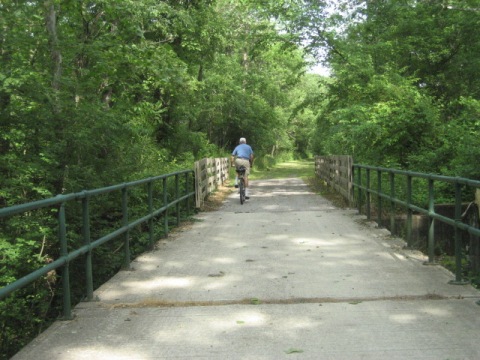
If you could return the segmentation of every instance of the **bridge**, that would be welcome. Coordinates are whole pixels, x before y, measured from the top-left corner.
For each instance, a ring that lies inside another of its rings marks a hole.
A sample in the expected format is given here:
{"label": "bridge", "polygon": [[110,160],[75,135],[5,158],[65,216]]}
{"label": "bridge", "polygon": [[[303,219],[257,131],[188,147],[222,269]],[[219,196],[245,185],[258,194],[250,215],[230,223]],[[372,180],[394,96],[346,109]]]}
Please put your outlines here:
{"label": "bridge", "polygon": [[228,195],[219,210],[197,214],[194,221],[178,228],[149,251],[133,260],[130,270],[121,271],[93,293],[93,299],[74,306],[72,320],[58,321],[11,359],[15,360],[130,359],[470,359],[480,359],[480,308],[476,303],[480,298],[480,292],[469,285],[452,285],[453,274],[439,266],[425,266],[428,257],[419,252],[405,248],[405,242],[376,226],[376,222],[350,208],[337,208],[325,198],[312,192],[300,178],[252,181],[251,199],[241,206],[235,193]]}

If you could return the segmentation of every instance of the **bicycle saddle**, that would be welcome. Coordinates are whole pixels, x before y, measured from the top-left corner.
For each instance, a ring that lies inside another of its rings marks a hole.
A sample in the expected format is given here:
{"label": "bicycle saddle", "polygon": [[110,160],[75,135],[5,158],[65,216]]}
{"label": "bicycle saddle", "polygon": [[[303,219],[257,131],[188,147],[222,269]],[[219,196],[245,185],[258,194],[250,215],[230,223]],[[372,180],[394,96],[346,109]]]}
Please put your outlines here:
{"label": "bicycle saddle", "polygon": [[246,167],[242,165],[242,166],[236,168],[236,172],[239,173],[245,172],[246,171]]}

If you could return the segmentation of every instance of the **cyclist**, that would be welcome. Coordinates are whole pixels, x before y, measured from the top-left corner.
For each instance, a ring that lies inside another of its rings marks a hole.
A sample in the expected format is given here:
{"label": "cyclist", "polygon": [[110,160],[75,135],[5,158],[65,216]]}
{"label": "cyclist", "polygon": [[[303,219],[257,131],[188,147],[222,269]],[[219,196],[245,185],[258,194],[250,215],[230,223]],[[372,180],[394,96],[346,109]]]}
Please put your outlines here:
{"label": "cyclist", "polygon": [[248,183],[248,176],[250,172],[250,169],[253,164],[254,154],[251,146],[246,143],[246,138],[242,137],[239,141],[239,145],[236,146],[232,153],[231,158],[231,166],[236,166],[237,168],[243,165],[246,168],[244,180],[245,184],[245,198],[249,200]]}

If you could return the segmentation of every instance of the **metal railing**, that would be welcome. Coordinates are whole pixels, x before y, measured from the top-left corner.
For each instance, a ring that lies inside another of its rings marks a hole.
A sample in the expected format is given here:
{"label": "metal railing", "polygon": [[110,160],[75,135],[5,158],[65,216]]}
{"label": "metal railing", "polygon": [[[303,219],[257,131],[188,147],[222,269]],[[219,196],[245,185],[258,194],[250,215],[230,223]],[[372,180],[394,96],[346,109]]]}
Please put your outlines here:
{"label": "metal railing", "polygon": [[[428,216],[428,264],[434,264],[435,234],[435,222],[439,221],[454,227],[455,265],[455,279],[449,283],[456,284],[464,284],[469,283],[462,279],[462,245],[461,230],[465,231],[476,237],[480,236],[480,229],[462,222],[462,208],[464,204],[463,198],[474,194],[474,189],[480,189],[480,181],[457,177],[451,177],[392,169],[354,164],[353,189],[357,191],[356,204],[359,210],[364,206],[367,218],[371,220],[372,196],[376,196],[375,203],[378,218],[377,222],[381,227],[385,199],[390,212],[390,225],[392,234],[395,224],[395,207],[399,206],[407,210],[406,229],[406,239],[408,248],[412,246],[412,216],[414,212]],[[435,185],[439,182],[453,186],[452,191],[455,209],[453,218],[441,215],[435,212]],[[414,179],[420,179],[426,184],[426,189],[422,189],[426,195],[423,199],[413,199],[413,187],[412,183]],[[377,173],[376,182],[371,179],[371,172]],[[383,190],[386,184],[388,189]],[[467,188],[471,193],[467,194]],[[398,186],[400,182],[403,186]]]}
{"label": "metal railing", "polygon": [[[124,268],[130,268],[131,255],[130,248],[130,230],[144,223],[148,223],[148,239],[150,248],[154,247],[154,218],[163,214],[163,235],[168,236],[168,210],[174,206],[176,210],[176,224],[180,224],[180,205],[184,202],[186,214],[190,213],[190,202],[194,203],[195,195],[194,170],[186,170],[177,172],[102,188],[63,195],[57,195],[56,197],[0,209],[0,219],[44,208],[52,208],[57,209],[57,219],[60,256],[50,263],[0,289],[0,299],[4,298],[13,292],[35,281],[55,269],[62,268],[63,306],[63,319],[72,319],[71,306],[71,294],[69,264],[80,256],[85,256],[86,286],[86,301],[93,301],[93,285],[92,250],[123,235],[124,261]],[[121,192],[122,226],[114,231],[95,240],[91,239],[90,230],[90,201],[93,197],[117,191]],[[83,246],[69,251],[67,233],[66,204],[73,201],[81,201],[82,232]],[[148,214],[133,220],[129,219],[129,211],[128,202],[130,190],[141,185],[146,185],[146,199],[148,210]],[[155,199],[161,206],[154,209],[154,200],[153,189],[156,184],[162,189],[161,199]],[[180,185],[181,179],[184,191],[181,195],[180,191]],[[173,196],[168,194],[168,188],[173,192]],[[174,179],[174,183],[168,182],[170,178]],[[174,198],[169,201],[169,197]]]}

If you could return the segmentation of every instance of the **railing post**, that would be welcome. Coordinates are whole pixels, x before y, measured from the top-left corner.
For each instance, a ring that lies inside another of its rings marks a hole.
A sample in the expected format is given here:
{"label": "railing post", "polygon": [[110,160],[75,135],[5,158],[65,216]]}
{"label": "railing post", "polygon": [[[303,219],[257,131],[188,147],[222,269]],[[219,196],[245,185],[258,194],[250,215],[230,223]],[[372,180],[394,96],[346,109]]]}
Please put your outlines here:
{"label": "railing post", "polygon": [[200,161],[196,161],[194,164],[194,178],[195,198],[195,207],[200,209],[202,204],[201,199],[201,192],[202,194],[201,185],[201,180],[200,182],[201,174],[201,168]]}
{"label": "railing post", "polygon": [[[152,215],[153,211],[153,182],[149,181],[147,185],[148,199],[148,210],[150,215]],[[149,248],[152,250],[154,247],[154,222],[153,217],[151,217],[148,222],[149,232]]]}
{"label": "railing post", "polygon": [[[163,206],[167,206],[168,202],[167,183],[167,179],[165,176],[163,179]],[[166,208],[164,214],[164,235],[166,239],[168,236],[169,229],[168,226],[168,208]]]}
{"label": "railing post", "polygon": [[353,159],[350,155],[347,158],[347,168],[348,190],[348,203],[350,207],[351,205],[352,207],[354,198],[353,187],[354,176],[353,167]]}
{"label": "railing post", "polygon": [[[124,238],[124,262],[123,269],[127,269],[126,270],[130,269],[130,256],[131,258],[130,251],[129,243],[130,239],[130,232],[128,229],[125,233]],[[129,217],[128,216],[128,190],[126,186],[122,189],[122,206],[123,222],[123,226],[128,226]]]}
{"label": "railing post", "polygon": [[[63,293],[63,320],[72,320],[71,305],[71,291],[70,286],[69,263],[68,259],[63,267],[62,277]],[[59,209],[58,216],[59,231],[60,253],[61,258],[68,258],[68,249],[66,235],[66,225],[65,204],[66,203],[62,202]]]}
{"label": "railing post", "polygon": [[370,220],[371,218],[371,206],[370,179],[370,170],[368,167],[366,170],[366,211],[367,219]]}
{"label": "railing post", "polygon": [[435,264],[434,258],[435,238],[435,220],[432,215],[433,215],[435,211],[434,202],[434,179],[429,179],[428,183],[429,203],[428,201],[429,206],[428,210],[429,214],[429,220],[428,243],[428,262],[425,264],[431,265]]}
{"label": "railing post", "polygon": [[382,222],[382,210],[383,212],[382,205],[382,198],[381,194],[382,190],[382,172],[378,168],[377,173],[377,225],[380,229],[381,228],[383,227]]}
{"label": "railing post", "polygon": [[362,211],[362,201],[363,203],[362,195],[363,195],[361,187],[362,185],[361,168],[359,167],[357,168],[358,172],[357,176],[358,190],[358,206],[359,212],[361,215]]}
{"label": "railing post", "polygon": [[457,224],[461,222],[462,207],[461,190],[461,184],[455,181],[455,222],[454,231],[455,253],[455,280],[450,281],[449,284],[459,285],[463,285],[469,282],[462,280],[462,265],[461,261],[462,259],[461,236],[460,230]]}
{"label": "railing post", "polygon": [[390,172],[389,174],[390,182],[390,195],[391,199],[390,204],[390,230],[392,237],[395,233],[395,201],[394,203],[395,195],[395,176],[394,172]]}
{"label": "railing post", "polygon": [[[185,196],[187,196],[189,192],[189,180],[188,182],[189,176],[189,172],[186,172],[185,175]],[[188,217],[190,214],[190,197],[187,197],[186,200],[186,211]]]}
{"label": "railing post", "polygon": [[[82,233],[84,242],[84,246],[85,245],[89,246],[91,242],[90,231],[90,226],[89,203],[89,197],[88,192],[84,191],[85,196],[82,200]],[[92,251],[90,248],[85,255],[86,286],[86,290],[87,294],[86,297],[87,301],[93,301],[93,280],[92,257]]]}
{"label": "railing post", "polygon": [[412,177],[411,175],[407,175],[407,225],[406,223],[407,229],[406,237],[407,239],[407,247],[411,249],[412,247],[412,216],[413,212],[410,206],[412,203]]}
{"label": "railing post", "polygon": [[[177,200],[179,197],[180,192],[179,191],[179,173],[175,174],[175,199]],[[180,223],[180,204],[178,201],[176,204],[176,225],[178,226]]]}

